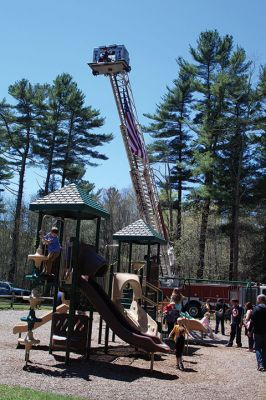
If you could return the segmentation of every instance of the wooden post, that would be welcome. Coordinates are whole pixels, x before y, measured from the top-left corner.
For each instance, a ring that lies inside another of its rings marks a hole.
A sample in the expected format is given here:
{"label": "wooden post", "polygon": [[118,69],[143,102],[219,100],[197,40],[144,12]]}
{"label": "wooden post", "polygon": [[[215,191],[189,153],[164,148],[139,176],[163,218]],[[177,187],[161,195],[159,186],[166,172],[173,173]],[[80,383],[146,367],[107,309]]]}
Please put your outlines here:
{"label": "wooden post", "polygon": [[97,219],[96,231],[96,235],[95,244],[96,253],[98,253],[99,249],[99,245],[100,231],[101,218],[99,216]]}
{"label": "wooden post", "polygon": [[157,262],[159,265],[160,261],[160,243],[158,243],[157,246]]}
{"label": "wooden post", "polygon": [[[150,242],[148,245],[147,259],[146,264],[146,282],[149,282],[150,276],[151,263],[150,258]],[[145,287],[145,297],[148,297],[148,288],[146,284]],[[147,304],[148,303],[144,302],[144,308],[146,312],[147,310]]]}
{"label": "wooden post", "polygon": [[[59,279],[61,263],[61,255],[55,262],[56,269],[55,273],[54,284],[54,289],[53,308],[53,315],[56,311],[57,305],[57,300],[59,288]],[[61,220],[60,233],[59,240],[62,245],[63,236],[64,232],[64,221],[63,219]],[[53,324],[51,324],[50,336],[49,347],[49,354],[52,354],[52,339],[53,331],[52,333],[53,328]]]}
{"label": "wooden post", "polygon": [[132,272],[131,269],[132,253],[132,242],[130,242],[129,245],[129,253],[128,268],[128,273],[131,273]]}
{"label": "wooden post", "polygon": [[77,220],[76,231],[75,246],[75,250],[73,268],[72,278],[71,291],[70,297],[69,314],[68,326],[67,339],[66,348],[65,363],[67,364],[69,363],[70,353],[70,340],[73,333],[74,323],[75,308],[76,296],[77,281],[78,275],[78,268],[79,248],[79,244],[80,230],[81,222],[80,218],[78,219]]}
{"label": "wooden post", "polygon": [[121,256],[121,242],[119,241],[118,253],[117,268],[117,272],[120,272]]}
{"label": "wooden post", "polygon": [[[112,292],[112,288],[113,270],[113,264],[111,264],[110,267],[109,284],[108,290],[108,294],[110,297]],[[105,342],[104,351],[106,355],[108,351],[109,333],[109,328],[107,324],[106,323],[105,336]]]}
{"label": "wooden post", "polygon": [[150,353],[150,371],[153,372],[154,362],[154,353]]}
{"label": "wooden post", "polygon": [[101,344],[102,335],[102,331],[103,321],[102,317],[100,315],[99,324],[98,339],[98,344]]}
{"label": "wooden post", "polygon": [[91,351],[91,339],[92,335],[93,317],[93,311],[91,308],[89,315],[88,335],[87,340],[87,345],[86,352],[85,356],[87,360],[88,359],[90,355]]}
{"label": "wooden post", "polygon": [[148,245],[147,260],[146,278],[146,279],[149,283],[150,280],[151,268],[151,262],[150,258],[151,250],[150,242]]}

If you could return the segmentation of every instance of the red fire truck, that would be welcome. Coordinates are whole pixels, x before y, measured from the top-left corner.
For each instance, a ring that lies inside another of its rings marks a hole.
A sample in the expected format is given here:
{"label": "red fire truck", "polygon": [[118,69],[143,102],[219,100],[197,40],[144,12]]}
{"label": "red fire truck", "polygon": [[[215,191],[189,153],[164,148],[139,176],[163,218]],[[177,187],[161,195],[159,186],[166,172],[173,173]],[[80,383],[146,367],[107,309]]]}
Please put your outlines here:
{"label": "red fire truck", "polygon": [[210,299],[210,303],[214,311],[215,305],[218,299],[223,299],[228,306],[233,298],[237,298],[242,306],[243,305],[250,300],[255,305],[257,295],[262,294],[266,294],[266,285],[249,282],[233,281],[215,281],[199,279],[168,279],[161,279],[161,289],[163,292],[165,298],[169,299],[174,287],[179,287],[182,294],[186,297],[183,302],[184,308],[192,317],[201,317],[202,304],[208,299]]}

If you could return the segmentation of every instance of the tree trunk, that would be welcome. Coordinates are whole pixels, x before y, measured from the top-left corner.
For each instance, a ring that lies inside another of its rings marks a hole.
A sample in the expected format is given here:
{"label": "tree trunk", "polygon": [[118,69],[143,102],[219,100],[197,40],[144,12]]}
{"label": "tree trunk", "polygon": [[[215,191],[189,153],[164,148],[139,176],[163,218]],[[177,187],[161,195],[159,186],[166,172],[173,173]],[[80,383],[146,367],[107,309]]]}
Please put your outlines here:
{"label": "tree trunk", "polygon": [[14,226],[12,234],[12,240],[11,255],[9,275],[8,280],[13,281],[16,276],[17,270],[18,256],[19,238],[21,219],[21,214],[22,202],[24,186],[24,179],[26,167],[26,162],[29,149],[29,145],[27,145],[22,157],[20,173],[19,174],[19,185],[17,198],[15,211],[15,215]]}
{"label": "tree trunk", "polygon": [[[177,241],[181,239],[181,234],[182,214],[182,210],[181,212],[182,206],[182,176],[181,178],[182,171],[181,164],[183,160],[183,130],[182,132],[183,127],[182,122],[179,122],[179,150],[178,159],[179,165],[178,192],[178,196],[177,217],[176,237]],[[184,113],[184,104],[182,104],[180,115],[180,120],[182,121]]]}
{"label": "tree trunk", "polygon": [[177,216],[177,220],[176,235],[176,239],[179,240],[181,239],[181,233],[182,215],[181,209],[182,199],[182,181],[183,180],[179,179],[178,184],[178,195]]}
{"label": "tree trunk", "polygon": [[69,124],[68,141],[67,147],[65,155],[65,167],[63,168],[62,175],[61,186],[64,187],[65,185],[66,180],[67,176],[67,171],[69,159],[69,155],[71,148],[72,136],[72,132],[74,119],[73,115],[71,115]]}
{"label": "tree trunk", "polygon": [[266,220],[264,223],[264,235],[263,246],[263,250],[262,267],[262,273],[264,274],[263,281],[265,281],[266,279]]}
{"label": "tree trunk", "polygon": [[44,195],[50,194],[49,193],[49,189],[51,174],[52,172],[53,158],[55,143],[55,132],[53,135],[52,147],[51,145],[47,169],[46,179],[45,182]]}
{"label": "tree trunk", "polygon": [[231,222],[230,245],[230,253],[229,276],[229,280],[238,280],[238,271],[239,249],[239,221],[240,199],[240,185],[242,169],[243,157],[243,141],[242,132],[237,128],[236,134],[233,155],[232,181],[233,185],[233,201],[231,215]]}
{"label": "tree trunk", "polygon": [[210,198],[208,198],[204,200],[203,210],[202,211],[201,226],[200,230],[199,247],[199,259],[197,273],[197,278],[199,279],[203,279],[204,275],[205,261],[205,255],[206,241],[207,231],[208,221],[210,209]]}
{"label": "tree trunk", "polygon": [[[204,199],[204,203],[202,213],[200,233],[199,244],[199,259],[197,273],[197,279],[203,279],[204,275],[205,263],[205,255],[206,241],[208,222],[209,215],[210,209],[210,205],[211,199],[209,197]],[[207,68],[207,77],[206,79],[207,91],[206,95],[207,101],[206,105],[207,109],[207,120],[211,122],[211,88],[210,73],[211,75],[210,68],[210,64],[208,61]],[[211,188],[213,183],[213,174],[211,170],[205,174],[205,187]],[[213,146],[213,136],[209,139],[210,141],[209,150],[214,154],[215,150],[215,146]]]}
{"label": "tree trunk", "polygon": [[234,204],[232,208],[231,224],[230,243],[230,254],[229,275],[229,280],[237,280],[238,278],[238,270],[239,248],[239,204]]}

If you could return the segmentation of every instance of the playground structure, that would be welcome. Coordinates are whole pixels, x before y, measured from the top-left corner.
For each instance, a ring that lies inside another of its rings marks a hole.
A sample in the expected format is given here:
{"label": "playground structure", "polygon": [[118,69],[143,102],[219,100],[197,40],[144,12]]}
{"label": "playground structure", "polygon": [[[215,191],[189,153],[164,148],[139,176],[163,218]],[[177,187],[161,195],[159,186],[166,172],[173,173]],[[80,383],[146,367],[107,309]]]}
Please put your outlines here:
{"label": "playground structure", "polygon": [[[64,351],[66,364],[70,359],[70,352],[82,353],[88,358],[91,350],[91,335],[93,319],[93,314],[96,310],[106,323],[105,350],[108,351],[109,329],[123,340],[128,343],[151,354],[152,360],[154,352],[168,352],[169,348],[161,340],[157,334],[157,324],[146,312],[141,306],[142,298],[141,294],[142,290],[139,277],[131,271],[125,275],[119,271],[119,262],[117,266],[117,275],[113,274],[113,266],[109,267],[105,259],[98,254],[101,218],[108,218],[108,213],[97,203],[92,200],[84,191],[73,183],[29,204],[31,210],[39,213],[38,232],[36,241],[37,257],[31,255],[30,259],[34,262],[32,274],[26,276],[30,281],[34,289],[30,298],[30,311],[28,316],[23,318],[24,323],[15,325],[13,333],[20,334],[18,345],[25,345],[25,360],[27,364],[31,347],[39,344],[38,340],[33,337],[33,331],[47,322],[52,320],[49,348],[51,353],[55,351]],[[42,262],[45,262],[45,255],[40,246],[40,231],[42,227],[44,214],[60,220],[60,239],[66,244],[62,249],[60,262],[55,265],[52,276],[46,276],[41,274],[42,265],[39,256],[44,257]],[[54,297],[53,310],[45,315],[40,319],[35,316],[35,307],[41,299],[37,294],[40,288],[49,284],[53,291]],[[95,244],[85,244],[80,239],[82,220],[91,220],[95,226]],[[119,296],[124,286],[132,285],[135,293],[130,311],[125,312],[119,303]],[[69,220],[75,221],[75,237],[67,237],[69,233],[63,230]],[[57,306],[58,289],[63,290],[68,299],[65,304]],[[25,331],[27,336],[22,340],[21,335]],[[86,300],[81,307],[81,297]],[[154,239],[156,244],[160,235]],[[111,299],[112,291],[115,302]],[[147,242],[149,248],[151,237]],[[108,293],[104,288],[108,286]],[[85,311],[87,315],[82,315]]]}

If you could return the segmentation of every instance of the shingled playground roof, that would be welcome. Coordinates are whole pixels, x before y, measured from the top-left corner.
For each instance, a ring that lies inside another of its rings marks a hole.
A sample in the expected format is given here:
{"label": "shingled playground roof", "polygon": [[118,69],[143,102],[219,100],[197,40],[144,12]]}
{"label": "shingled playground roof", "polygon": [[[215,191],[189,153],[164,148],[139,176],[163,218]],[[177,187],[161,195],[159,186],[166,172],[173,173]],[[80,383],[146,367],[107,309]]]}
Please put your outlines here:
{"label": "shingled playground roof", "polygon": [[141,244],[166,244],[167,242],[159,233],[149,226],[141,219],[140,219],[117,232],[113,235],[113,239],[118,241],[125,242],[131,242]]}
{"label": "shingled playground roof", "polygon": [[71,184],[44,196],[44,197],[30,203],[29,209],[32,211],[37,211],[57,217],[66,218],[86,220],[100,217],[105,218],[109,218],[109,213],[98,203],[89,196],[87,192],[80,188],[75,184]]}

